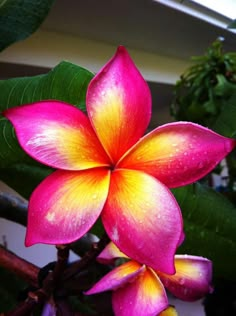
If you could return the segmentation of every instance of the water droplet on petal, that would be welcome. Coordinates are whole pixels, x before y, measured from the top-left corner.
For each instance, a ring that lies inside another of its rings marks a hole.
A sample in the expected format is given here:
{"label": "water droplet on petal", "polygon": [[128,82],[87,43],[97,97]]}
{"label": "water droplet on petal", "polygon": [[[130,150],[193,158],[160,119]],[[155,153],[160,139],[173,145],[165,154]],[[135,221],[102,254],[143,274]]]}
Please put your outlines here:
{"label": "water droplet on petal", "polygon": [[187,288],[184,288],[184,292],[183,290],[185,296],[186,295],[187,295],[189,291]]}
{"label": "water droplet on petal", "polygon": [[181,278],[180,280],[179,278],[179,282],[182,286],[185,282],[185,280]]}

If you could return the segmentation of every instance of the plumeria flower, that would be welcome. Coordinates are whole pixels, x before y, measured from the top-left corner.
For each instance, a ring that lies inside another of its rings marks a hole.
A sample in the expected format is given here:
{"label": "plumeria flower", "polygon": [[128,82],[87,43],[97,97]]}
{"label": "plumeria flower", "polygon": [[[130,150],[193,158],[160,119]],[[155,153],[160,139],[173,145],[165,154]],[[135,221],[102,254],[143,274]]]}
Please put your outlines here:
{"label": "plumeria flower", "polygon": [[43,101],[17,107],[8,110],[3,113],[14,125],[19,142],[25,151],[36,160],[58,170],[51,174],[35,189],[30,198],[26,242],[26,247],[36,243],[59,244],[69,243],[79,238],[89,230],[100,215],[107,234],[120,249],[137,261],[167,273],[174,273],[174,256],[176,248],[183,236],[182,217],[178,204],[169,189],[191,183],[204,176],[218,164],[235,146],[234,140],[223,137],[203,127],[192,123],[181,122],[162,125],[143,137],[143,135],[148,126],[151,114],[151,97],[149,88],[124,47],[119,47],[115,55],[90,82],[86,97],[86,105],[88,116],[74,106],[55,100]]}
{"label": "plumeria flower", "polygon": [[[180,299],[186,301],[193,301],[201,298],[211,291],[212,263],[207,259],[202,257],[183,255],[175,255],[175,260],[174,258],[176,273],[171,275],[153,269],[134,260],[129,260],[112,270],[99,281],[89,290],[85,294],[89,295],[99,293],[104,291],[113,290],[112,295],[112,303],[115,316],[147,316],[168,315],[176,315],[175,310],[171,308],[163,312],[168,306],[168,300],[165,289],[166,288],[175,296]],[[97,258],[101,263],[109,263],[113,260],[121,257],[127,259],[128,257],[120,252],[114,244],[110,243]]]}

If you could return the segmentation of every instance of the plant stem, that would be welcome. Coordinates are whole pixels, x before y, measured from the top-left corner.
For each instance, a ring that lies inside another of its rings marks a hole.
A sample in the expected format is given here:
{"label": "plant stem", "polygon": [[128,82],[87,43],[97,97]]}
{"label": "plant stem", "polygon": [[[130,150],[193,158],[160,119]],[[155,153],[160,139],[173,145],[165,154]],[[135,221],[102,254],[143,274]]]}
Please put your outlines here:
{"label": "plant stem", "polygon": [[31,263],[19,257],[15,254],[4,248],[0,245],[0,265],[14,273],[23,279],[28,283],[35,287],[39,286],[38,285],[37,279],[39,270],[41,270],[38,267]]}
{"label": "plant stem", "polygon": [[76,275],[93,261],[105,247],[109,242],[110,241],[109,237],[105,234],[100,240],[99,242],[93,244],[91,249],[85,253],[85,254],[81,259],[81,260],[75,262],[68,267],[69,268],[65,270],[63,278],[64,281],[69,279]]}
{"label": "plant stem", "polygon": [[27,221],[27,217],[28,201],[22,197],[17,193],[6,185],[0,181],[0,217],[4,218],[22,225],[26,226]]}

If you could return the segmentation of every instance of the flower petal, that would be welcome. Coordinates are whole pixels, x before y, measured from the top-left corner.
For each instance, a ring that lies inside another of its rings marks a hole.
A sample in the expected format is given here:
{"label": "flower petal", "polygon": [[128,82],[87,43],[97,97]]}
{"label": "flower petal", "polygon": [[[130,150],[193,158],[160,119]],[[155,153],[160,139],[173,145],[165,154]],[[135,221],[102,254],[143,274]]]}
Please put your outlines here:
{"label": "flower petal", "polygon": [[119,266],[108,273],[89,290],[84,294],[89,295],[98,293],[111,290],[115,290],[119,288],[119,287],[123,287],[125,284],[129,284],[141,273],[145,270],[145,266],[142,266],[138,263],[134,261],[129,261]]}
{"label": "flower petal", "polygon": [[144,133],[149,123],[151,114],[151,95],[147,84],[134,64],[128,53],[124,47],[120,46],[115,55],[101,70],[92,80],[88,88],[86,101],[87,105],[87,109],[90,119],[99,138],[114,164]]}
{"label": "flower petal", "polygon": [[176,274],[170,276],[157,272],[164,285],[168,290],[178,298],[187,301],[193,301],[201,298],[211,291],[211,284],[210,286],[212,275],[212,263],[207,259],[202,257],[182,255],[176,255],[175,260]]}
{"label": "flower petal", "polygon": [[109,165],[109,160],[94,132],[88,119],[82,111],[71,105],[62,102],[50,100],[51,101],[43,101],[28,105],[20,106],[5,111],[4,115],[11,121],[15,128],[18,139],[21,145],[26,152],[35,159],[45,164],[55,168],[71,170],[80,170],[100,166]]}
{"label": "flower petal", "polygon": [[155,316],[158,314],[168,306],[168,302],[164,287],[157,276],[149,268],[143,273],[141,274],[132,282],[119,289],[112,294],[113,309],[116,316]]}
{"label": "flower petal", "polygon": [[204,176],[212,170],[235,146],[235,140],[224,137],[206,128],[196,124],[187,122],[178,122],[164,125],[159,127],[142,138],[127,154],[120,162],[118,167],[123,168],[130,168],[143,171],[152,175],[171,188],[186,185],[196,181]]}
{"label": "flower petal", "polygon": [[115,259],[122,258],[128,258],[125,254],[120,251],[113,242],[110,242],[97,257],[97,261],[104,264],[111,264],[113,263]]}
{"label": "flower petal", "polygon": [[178,316],[178,314],[176,310],[173,306],[169,306],[168,308],[159,314],[159,316]]}
{"label": "flower petal", "polygon": [[69,243],[79,238],[89,230],[100,214],[103,208],[108,192],[110,176],[110,172],[106,169],[91,169],[93,170],[75,171],[66,171],[58,170],[46,178],[36,189],[31,196],[29,204],[29,209],[27,230],[26,239],[26,247],[36,243],[59,244]]}
{"label": "flower petal", "polygon": [[119,249],[132,259],[158,270],[164,271],[171,274],[175,272],[174,267],[174,256],[177,245],[182,235],[182,216],[178,204],[170,191],[164,185],[154,178],[142,172],[131,170],[120,169],[112,172],[108,198],[102,213],[102,220],[105,228],[109,236]]}

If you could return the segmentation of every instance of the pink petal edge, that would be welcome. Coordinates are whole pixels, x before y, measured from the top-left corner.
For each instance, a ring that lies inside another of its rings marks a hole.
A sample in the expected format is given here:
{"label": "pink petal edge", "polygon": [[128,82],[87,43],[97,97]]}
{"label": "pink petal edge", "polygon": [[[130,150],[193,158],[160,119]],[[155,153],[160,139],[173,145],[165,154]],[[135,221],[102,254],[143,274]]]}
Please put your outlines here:
{"label": "pink petal edge", "polygon": [[156,270],[171,274],[175,273],[174,262],[174,256],[177,247],[182,236],[183,227],[182,216],[180,209],[175,199],[169,189],[153,177],[139,171],[122,169],[113,171],[111,175],[110,187],[108,197],[102,213],[102,220],[106,231],[111,239],[121,251],[131,258]]}
{"label": "pink petal edge", "polygon": [[93,169],[81,171],[67,171],[57,170],[46,178],[35,190],[31,196],[29,203],[28,220],[26,238],[25,242],[26,246],[30,246],[36,243],[55,244],[66,244],[76,240],[85,234],[91,227],[100,215],[107,197],[110,177],[110,172],[106,169]]}
{"label": "pink petal edge", "polygon": [[165,287],[174,295],[178,298],[185,301],[194,301],[199,299],[203,297],[212,290],[211,284],[212,276],[212,262],[205,258],[196,256],[184,255],[176,255],[175,260],[176,274],[169,276],[158,272],[158,274]]}
{"label": "pink petal edge", "polygon": [[157,128],[146,135],[126,153],[117,166],[119,168],[129,168],[145,172],[155,177],[170,188],[178,187],[192,183],[198,180],[207,174],[228,154],[235,148],[236,144],[235,140],[220,135],[200,125],[188,122],[176,122],[163,125]]}
{"label": "pink petal edge", "polygon": [[92,124],[99,138],[114,165],[120,158],[131,146],[135,144],[144,133],[149,123],[151,115],[151,94],[148,85],[138,70],[124,47],[120,45],[115,54],[90,82],[87,93],[86,101],[88,114]]}
{"label": "pink petal edge", "polygon": [[130,284],[135,278],[145,270],[145,266],[142,266],[138,263],[133,261],[129,261],[129,262],[123,264],[117,267],[111,271],[107,274],[100,280],[89,290],[84,293],[87,295],[89,295],[98,293],[111,290],[116,290],[121,287],[122,287],[126,284]]}
{"label": "pink petal edge", "polygon": [[112,294],[112,303],[114,312],[116,316],[156,316],[168,306],[168,301],[165,290],[162,284],[156,274],[149,269],[147,269],[130,283],[119,289]]}
{"label": "pink petal edge", "polygon": [[108,166],[110,161],[96,136],[88,118],[85,114],[74,106],[60,101],[50,100],[37,102],[32,104],[18,106],[5,111],[3,115],[9,119],[15,128],[17,137],[23,149],[33,158],[51,167],[66,170],[81,170],[101,166]]}

